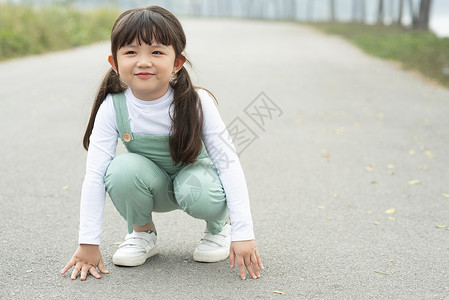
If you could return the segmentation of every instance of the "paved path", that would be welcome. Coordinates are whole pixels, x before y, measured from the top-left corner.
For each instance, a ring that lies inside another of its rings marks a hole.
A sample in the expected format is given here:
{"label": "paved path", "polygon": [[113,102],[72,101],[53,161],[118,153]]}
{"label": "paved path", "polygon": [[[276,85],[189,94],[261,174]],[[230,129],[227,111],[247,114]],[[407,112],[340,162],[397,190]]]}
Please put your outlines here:
{"label": "paved path", "polygon": [[237,141],[250,192],[257,241],[266,268],[261,279],[240,281],[236,270],[229,270],[228,263],[202,264],[193,262],[191,254],[202,233],[204,224],[179,212],[155,215],[161,243],[160,254],[139,268],[118,268],[112,264],[111,257],[125,233],[125,224],[108,200],[106,207],[101,251],[111,273],[99,280],[89,277],[85,283],[58,274],[77,247],[79,198],[86,155],[80,143],[97,84],[107,67],[108,44],[101,44],[64,52],[0,63],[0,122],[2,131],[0,153],[1,240],[0,253],[0,298],[27,299],[45,298],[152,299],[383,299],[441,299],[449,296],[449,230],[437,226],[449,225],[449,91],[401,70],[393,64],[370,57],[339,38],[324,35],[305,27],[284,23],[188,19],[184,21],[188,39],[188,53],[197,70],[193,80],[213,91],[220,101],[220,110],[226,123],[247,133]]}

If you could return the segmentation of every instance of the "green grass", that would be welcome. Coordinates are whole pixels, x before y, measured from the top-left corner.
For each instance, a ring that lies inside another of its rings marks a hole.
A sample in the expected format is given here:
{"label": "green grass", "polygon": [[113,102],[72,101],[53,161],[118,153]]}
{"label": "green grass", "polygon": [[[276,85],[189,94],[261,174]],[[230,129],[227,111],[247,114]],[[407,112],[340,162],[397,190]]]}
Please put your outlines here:
{"label": "green grass", "polygon": [[80,11],[59,7],[48,7],[37,9],[29,7],[14,5],[0,5],[0,60],[4,60],[27,55],[36,54],[52,51],[66,49],[73,47],[89,44],[95,42],[109,39],[110,33],[113,23],[118,16],[118,12],[105,9],[98,9],[90,11]]}
{"label": "green grass", "polygon": [[449,87],[449,38],[439,38],[430,32],[410,30],[394,26],[376,26],[348,23],[311,23],[311,25],[328,33],[341,36],[347,39],[371,55],[400,62],[404,69],[414,70],[439,83],[446,87]]}

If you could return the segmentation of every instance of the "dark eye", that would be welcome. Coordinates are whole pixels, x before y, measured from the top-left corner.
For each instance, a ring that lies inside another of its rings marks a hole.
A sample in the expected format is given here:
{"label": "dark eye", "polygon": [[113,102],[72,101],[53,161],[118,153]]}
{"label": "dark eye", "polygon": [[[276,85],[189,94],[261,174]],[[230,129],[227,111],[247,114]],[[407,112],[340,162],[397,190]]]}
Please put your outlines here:
{"label": "dark eye", "polygon": [[133,55],[137,53],[134,51],[128,51],[124,53],[126,54],[124,55]]}
{"label": "dark eye", "polygon": [[159,51],[154,51],[153,54],[158,55],[162,55],[163,53]]}

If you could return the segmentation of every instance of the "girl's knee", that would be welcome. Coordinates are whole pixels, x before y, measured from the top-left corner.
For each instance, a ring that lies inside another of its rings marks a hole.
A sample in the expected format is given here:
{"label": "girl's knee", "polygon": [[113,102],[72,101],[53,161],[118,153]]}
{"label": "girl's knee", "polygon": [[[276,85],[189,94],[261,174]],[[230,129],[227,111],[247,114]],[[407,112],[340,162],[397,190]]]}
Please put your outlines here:
{"label": "girl's knee", "polygon": [[[220,180],[218,179],[218,175],[214,178],[209,177],[208,172],[210,172],[210,165],[202,163],[190,165],[181,170],[173,180],[174,191],[176,200],[182,209],[190,215],[196,218],[207,220],[215,220],[223,218],[224,215],[227,215],[226,198],[225,193]],[[216,173],[216,171],[212,169]]]}
{"label": "girl's knee", "polygon": [[114,158],[111,162],[106,172],[105,181],[106,190],[110,190],[113,187],[128,187],[136,185],[140,185],[145,186],[151,189],[154,186],[164,184],[168,177],[156,164],[149,159],[141,155],[133,153],[125,153]]}
{"label": "girl's knee", "polygon": [[132,177],[133,175],[137,174],[142,164],[146,158],[137,154],[131,153],[126,153],[117,156],[112,160],[107,169],[105,177],[105,182],[106,186],[113,181],[117,181],[119,182],[126,178]]}

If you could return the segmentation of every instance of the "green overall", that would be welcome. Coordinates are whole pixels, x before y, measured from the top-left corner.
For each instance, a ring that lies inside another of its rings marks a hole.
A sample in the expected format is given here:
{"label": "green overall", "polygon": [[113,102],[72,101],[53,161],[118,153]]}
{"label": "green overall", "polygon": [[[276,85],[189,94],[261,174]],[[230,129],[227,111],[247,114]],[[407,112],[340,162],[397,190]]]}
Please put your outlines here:
{"label": "green overall", "polygon": [[220,233],[228,217],[228,210],[226,204],[226,196],[216,169],[209,157],[204,145],[201,153],[195,163],[182,167],[175,166],[170,154],[169,143],[169,136],[136,135],[131,132],[128,110],[124,93],[113,94],[113,100],[119,134],[129,153],[116,156],[111,162],[106,172],[105,179],[106,190],[119,213],[127,221],[129,234],[133,231],[133,225],[143,225],[152,221],[152,212],[166,212],[178,209],[182,209],[192,217],[205,220],[207,224],[207,230],[213,234]]}

